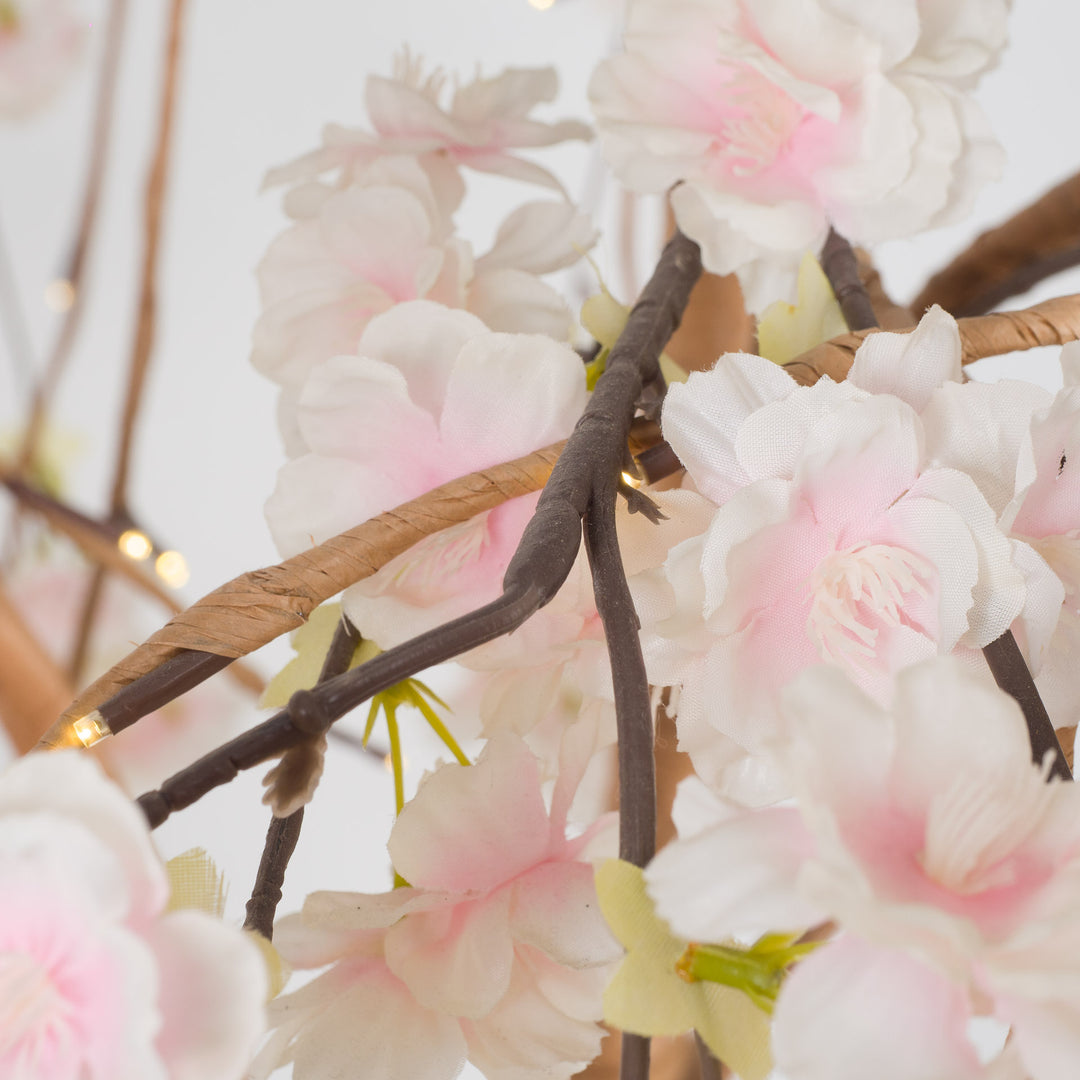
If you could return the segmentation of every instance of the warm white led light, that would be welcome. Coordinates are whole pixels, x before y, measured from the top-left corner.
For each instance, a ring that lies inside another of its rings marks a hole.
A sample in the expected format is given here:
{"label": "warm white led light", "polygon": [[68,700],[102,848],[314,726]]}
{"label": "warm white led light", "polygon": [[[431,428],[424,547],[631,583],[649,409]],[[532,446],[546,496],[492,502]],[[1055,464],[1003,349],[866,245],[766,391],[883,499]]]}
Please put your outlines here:
{"label": "warm white led light", "polygon": [[160,554],[155,561],[155,571],[165,584],[172,588],[179,588],[186,584],[190,576],[189,568],[183,555],[179,551],[169,550]]}
{"label": "warm white led light", "polygon": [[151,554],[153,547],[152,543],[146,534],[136,529],[129,529],[122,533],[118,539],[117,544],[122,553],[133,560],[140,561],[147,559]]}
{"label": "warm white led light", "polygon": [[636,489],[640,488],[642,481],[637,477],[626,471],[622,471],[621,476],[624,483],[631,487]]}
{"label": "warm white led light", "polygon": [[539,10],[546,10],[551,8],[554,4],[556,0],[529,0],[530,5]]}
{"label": "warm white led light", "polygon": [[54,312],[61,313],[68,311],[74,303],[76,294],[73,284],[65,279],[55,279],[46,286],[44,292],[44,299],[47,307]]}
{"label": "warm white led light", "polygon": [[73,727],[76,735],[82,744],[86,747],[92,746],[112,733],[107,722],[98,710],[94,710],[90,714],[75,721]]}

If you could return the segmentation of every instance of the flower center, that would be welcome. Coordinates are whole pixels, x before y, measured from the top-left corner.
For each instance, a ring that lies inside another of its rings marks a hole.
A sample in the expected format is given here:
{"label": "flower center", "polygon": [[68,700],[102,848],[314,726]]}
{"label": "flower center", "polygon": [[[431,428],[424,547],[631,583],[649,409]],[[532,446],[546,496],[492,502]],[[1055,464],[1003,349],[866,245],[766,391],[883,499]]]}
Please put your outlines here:
{"label": "flower center", "polygon": [[68,1004],[51,979],[48,971],[36,958],[25,953],[11,952],[0,955],[0,1061],[19,1047],[22,1052],[18,1055],[32,1060],[36,1054],[35,1048],[46,1040],[55,1041],[63,1037],[61,1027],[68,1014]]}
{"label": "flower center", "polygon": [[742,68],[735,73],[723,90],[724,115],[719,131],[724,143],[721,154],[728,162],[734,176],[750,176],[761,172],[773,163],[804,117],[804,109],[766,78],[750,68]]}
{"label": "flower center", "polygon": [[960,894],[971,894],[1014,884],[1018,869],[1009,857],[1042,820],[1054,795],[1054,786],[1046,782],[1045,777],[1025,766],[1012,769],[996,783],[987,783],[985,775],[956,775],[949,787],[933,796],[927,814],[924,847],[919,860],[927,876],[945,888]]}
{"label": "flower center", "polygon": [[1035,537],[1018,536],[1033,547],[1061,580],[1067,597],[1075,606],[1080,592],[1080,537],[1077,530],[1071,530],[1066,533]]}
{"label": "flower center", "polygon": [[913,593],[923,597],[928,595],[924,583],[932,572],[931,564],[902,548],[866,543],[829,554],[807,579],[811,605],[807,623],[807,633],[824,659],[852,668],[862,666],[876,655],[877,628],[867,623],[899,626],[905,595]]}

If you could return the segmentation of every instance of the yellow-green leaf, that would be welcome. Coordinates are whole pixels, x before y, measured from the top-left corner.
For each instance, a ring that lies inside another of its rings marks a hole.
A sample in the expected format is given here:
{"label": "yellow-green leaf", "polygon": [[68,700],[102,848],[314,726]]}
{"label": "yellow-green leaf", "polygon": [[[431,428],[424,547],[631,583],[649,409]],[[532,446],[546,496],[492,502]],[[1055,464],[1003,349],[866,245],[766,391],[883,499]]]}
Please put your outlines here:
{"label": "yellow-green leaf", "polygon": [[204,849],[195,848],[173,858],[165,864],[170,886],[170,897],[166,910],[196,909],[220,919],[224,914],[226,890],[223,875]]}
{"label": "yellow-green leaf", "polygon": [[[300,689],[309,689],[315,685],[341,616],[341,603],[328,603],[322,605],[313,612],[307,623],[291,634],[291,644],[297,655],[270,681],[259,703],[262,708],[283,708],[293,693]],[[378,654],[380,650],[373,642],[363,639],[357,647],[350,663],[350,669]]]}
{"label": "yellow-green leaf", "polygon": [[611,929],[628,952],[604,994],[604,1019],[622,1030],[649,1036],[674,1035],[696,1029],[715,1056],[733,1069],[744,1080],[763,1080],[772,1068],[769,1019],[745,994],[726,986],[703,982],[687,982],[676,972],[676,965],[689,943],[673,935],[666,923],[655,914],[640,868],[620,860],[608,860],[596,873],[596,888],[601,909]]}
{"label": "yellow-green leaf", "polygon": [[797,288],[798,301],[795,307],[780,300],[769,306],[760,318],[758,325],[758,347],[760,355],[779,364],[786,363],[807,350],[846,331],[847,327],[831,286],[816,257],[808,252],[804,256],[800,265]]}

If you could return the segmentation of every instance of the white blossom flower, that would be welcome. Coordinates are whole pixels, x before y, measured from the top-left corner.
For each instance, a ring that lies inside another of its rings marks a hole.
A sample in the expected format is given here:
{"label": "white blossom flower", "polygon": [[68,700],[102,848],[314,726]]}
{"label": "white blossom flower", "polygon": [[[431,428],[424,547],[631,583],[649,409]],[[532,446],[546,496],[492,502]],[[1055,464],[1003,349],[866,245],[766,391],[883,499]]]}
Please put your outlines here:
{"label": "white blossom flower", "polygon": [[965,209],[978,187],[1001,171],[1001,153],[966,88],[993,60],[1002,46],[1006,3],[959,0],[930,6],[913,0],[878,0],[857,4],[810,0],[632,0],[624,39],[626,51],[602,63],[593,76],[590,92],[606,157],[620,180],[633,191],[660,192],[678,183],[671,200],[679,227],[701,245],[705,268],[717,273],[738,272],[748,306],[757,313],[778,297],[792,301],[800,256],[821,247],[830,224],[855,243],[872,244],[946,222]]}
{"label": "white blossom flower", "polygon": [[374,133],[329,124],[324,130],[323,147],[267,174],[266,185],[299,184],[299,198],[286,202],[290,212],[307,213],[306,189],[327,173],[337,173],[337,183],[345,186],[383,154],[413,154],[428,174],[445,213],[453,213],[464,192],[458,169],[463,166],[482,172],[499,174],[563,191],[560,184],[548,170],[518,155],[518,150],[592,138],[590,129],[579,121],[541,122],[529,116],[535,106],[554,99],[559,85],[554,68],[508,69],[491,78],[476,77],[471,83],[456,85],[449,106],[439,104],[446,79],[441,69],[424,76],[422,62],[406,50],[395,59],[393,78],[368,76],[365,100]]}
{"label": "white blossom flower", "polygon": [[445,765],[427,777],[394,826],[389,847],[396,871],[412,884],[387,894],[314,893],[300,914],[279,922],[275,943],[296,968],[330,967],[311,983],[271,1004],[271,1017],[277,1029],[257,1061],[254,1075],[261,1077],[278,1065],[294,1060],[296,1080],[316,1080],[364,1061],[367,1078],[445,1080],[456,1075],[467,1057],[491,1080],[571,1077],[600,1051],[603,984],[619,951],[601,916],[586,848],[608,821],[574,840],[565,837],[566,812],[587,759],[566,757],[549,812],[544,805],[537,762],[520,740],[506,734],[491,740],[474,766]]}
{"label": "white blossom flower", "polygon": [[[959,646],[981,647],[1000,635],[1020,612],[1025,600],[1024,576],[991,508],[968,475],[930,464],[922,423],[912,407],[895,397],[824,379],[813,387],[798,387],[785,371],[758,357],[730,354],[713,369],[670,388],[663,413],[663,430],[697,490],[715,506],[706,531],[672,548],[661,570],[643,571],[631,580],[642,622],[642,640],[651,682],[682,686],[679,704],[680,742],[694,757],[699,773],[719,782],[721,772],[740,765],[728,744],[715,745],[714,730],[757,754],[773,734],[777,694],[802,668],[823,663],[840,666],[863,687],[884,700],[900,667]],[[759,783],[753,766],[745,762],[751,787]]]}
{"label": "white blossom flower", "polygon": [[240,1075],[263,1029],[266,974],[260,952],[248,937],[200,911],[165,912],[169,884],[139,812],[84,754],[60,752],[21,759],[0,779],[0,1072],[8,1080],[211,1080]]}
{"label": "white blossom flower", "polygon": [[[1073,785],[1046,781],[1046,768],[1033,765],[1026,725],[1015,701],[953,659],[941,658],[900,672],[891,708],[880,708],[833,668],[808,671],[785,695],[785,733],[776,747],[797,804],[731,815],[666,848],[645,873],[659,912],[683,936],[700,942],[757,934],[762,928],[797,930],[832,918],[844,935],[809,955],[783,983],[774,1014],[773,1047],[778,1067],[793,1080],[851,1080],[869,1075],[924,1080],[946,1077],[1066,1080],[1080,1051],[1080,1009],[1075,991],[1080,975],[1080,793]],[[968,1023],[974,1016],[990,1016],[1012,1028],[1012,1046],[984,1068],[968,1038]]]}

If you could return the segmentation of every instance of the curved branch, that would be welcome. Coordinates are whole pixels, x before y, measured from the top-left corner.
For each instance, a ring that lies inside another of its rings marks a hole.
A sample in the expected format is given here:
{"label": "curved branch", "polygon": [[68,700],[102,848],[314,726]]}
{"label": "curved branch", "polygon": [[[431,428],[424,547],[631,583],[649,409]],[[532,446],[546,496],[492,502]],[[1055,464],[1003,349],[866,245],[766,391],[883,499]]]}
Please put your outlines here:
{"label": "curved branch", "polygon": [[[38,745],[44,749],[77,745],[71,724],[137,681],[125,698],[124,709],[140,716],[202,681],[235,659],[302,625],[317,606],[350,585],[370,575],[423,538],[514,498],[542,488],[565,444],[558,443],[511,462],[456,479],[279,564],[243,574],[208,594],[177,616],[87,688],[64,712]],[[142,679],[169,664],[155,684],[148,686]]]}
{"label": "curved branch", "polygon": [[1057,186],[1002,225],[979,236],[969,247],[929,280],[911,305],[919,313],[935,302],[958,317],[983,314],[1010,297],[1021,294],[1045,278],[1080,263],[1080,173]]}
{"label": "curved branch", "polygon": [[[958,319],[963,352],[962,361],[965,365],[986,357],[1048,345],[1060,345],[1080,338],[1080,294],[1074,294],[1042,302],[1027,309]],[[825,374],[839,382],[847,376],[856,351],[868,334],[880,331],[868,329],[839,336],[808,351],[786,364],[785,369],[802,385],[811,385]]]}

